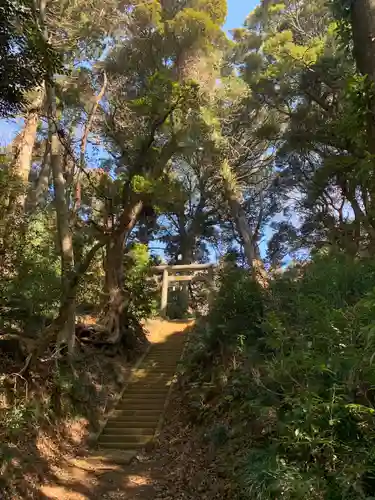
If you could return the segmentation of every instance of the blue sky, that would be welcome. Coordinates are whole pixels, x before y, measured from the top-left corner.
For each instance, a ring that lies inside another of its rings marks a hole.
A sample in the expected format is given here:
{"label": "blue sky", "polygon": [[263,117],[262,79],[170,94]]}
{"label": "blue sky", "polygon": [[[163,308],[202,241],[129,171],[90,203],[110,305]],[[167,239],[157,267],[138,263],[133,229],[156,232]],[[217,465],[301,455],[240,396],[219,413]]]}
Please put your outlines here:
{"label": "blue sky", "polygon": [[259,2],[256,0],[228,0],[228,15],[227,20],[225,25],[225,29],[228,30],[235,28],[241,27],[243,25],[244,21],[247,16],[254,8]]}

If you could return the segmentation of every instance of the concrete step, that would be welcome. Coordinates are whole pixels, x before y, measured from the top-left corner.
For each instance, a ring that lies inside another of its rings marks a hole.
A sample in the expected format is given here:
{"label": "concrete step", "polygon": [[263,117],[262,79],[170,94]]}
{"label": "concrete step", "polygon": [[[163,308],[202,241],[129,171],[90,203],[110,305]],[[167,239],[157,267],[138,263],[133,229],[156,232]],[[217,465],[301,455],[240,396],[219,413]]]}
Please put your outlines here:
{"label": "concrete step", "polygon": [[127,428],[132,429],[139,429],[148,428],[154,430],[160,418],[161,414],[160,414],[155,417],[156,418],[141,421],[131,420],[132,419],[124,420],[109,420],[103,432],[109,429],[123,429]]}
{"label": "concrete step", "polygon": [[144,400],[146,401],[151,399],[152,400],[160,398],[164,398],[167,392],[168,387],[163,386],[157,390],[152,390],[152,388],[149,392],[143,393],[141,391],[132,393],[129,393],[125,392],[123,396],[119,402],[120,403],[124,401],[129,400],[135,401]]}
{"label": "concrete step", "polygon": [[125,393],[122,398],[119,402],[119,404],[126,402],[146,402],[165,399],[165,395],[166,391],[163,391],[163,392],[156,393],[158,392],[154,392],[144,395],[146,394],[139,393],[129,394]]}
{"label": "concrete step", "polygon": [[165,388],[164,390],[160,391],[153,391],[145,392],[147,391],[142,391],[131,393],[126,393],[121,401],[130,399],[135,401],[142,400],[149,400],[162,399],[164,400],[168,392]]}
{"label": "concrete step", "polygon": [[111,470],[118,470],[120,465],[128,465],[137,453],[137,450],[125,450],[127,451],[112,450],[108,449],[107,452],[91,454],[85,457],[75,458],[69,459],[68,462],[72,467],[77,467],[86,471],[91,472]]}
{"label": "concrete step", "polygon": [[145,370],[135,375],[137,378],[132,381],[132,384],[142,385],[145,384],[157,384],[158,382],[162,383],[166,381],[169,377],[171,377],[172,372],[168,373],[159,372],[155,371],[149,371]]}
{"label": "concrete step", "polygon": [[168,393],[168,388],[163,389],[165,390],[154,391],[150,390],[149,392],[146,391],[128,392],[124,395],[124,399],[132,399],[136,400],[141,399],[148,399],[146,400],[155,399],[162,399],[164,400]]}
{"label": "concrete step", "polygon": [[153,433],[148,435],[123,435],[125,434],[104,435],[102,434],[99,439],[99,444],[102,445],[103,443],[108,444],[124,445],[125,444],[130,446],[139,445],[141,446],[146,444],[152,439],[154,434]]}
{"label": "concrete step", "polygon": [[133,456],[137,453],[137,449],[138,450],[144,446],[145,445],[138,444],[140,445],[136,445],[133,443],[110,443],[102,442],[104,443],[98,442],[99,450],[109,450],[112,452],[117,450],[132,451],[134,450]]}
{"label": "concrete step", "polygon": [[[126,457],[136,455],[136,450],[144,446],[152,440],[165,407],[166,399],[183,351],[186,337],[182,331],[178,334],[169,335],[164,342],[152,345],[150,351],[139,367],[132,372],[130,382],[116,408],[111,414],[104,429],[99,438],[98,443],[100,449],[107,450],[108,454],[113,454],[115,450],[122,451]],[[176,332],[180,327],[176,325]]]}
{"label": "concrete step", "polygon": [[101,436],[101,438],[105,438],[106,436],[113,435],[117,435],[121,434],[121,436],[146,435],[153,435],[155,430],[153,427],[131,427],[127,425],[129,424],[125,424],[121,427],[119,426],[115,426],[111,425],[107,425]]}
{"label": "concrete step", "polygon": [[[149,392],[159,392],[168,391],[169,388],[173,377],[171,377],[166,380],[163,380],[151,383],[144,382],[143,384],[137,384],[133,386],[132,385],[132,390],[134,390],[134,392],[138,392],[141,390],[145,390]],[[128,392],[126,391],[125,390],[124,395]]]}
{"label": "concrete step", "polygon": [[161,386],[158,390],[158,388],[151,389],[153,388],[144,387],[140,386],[141,387],[130,387],[124,392],[124,396],[129,395],[144,394],[147,398],[149,394],[150,395],[155,394],[166,395],[168,391],[168,387]]}
{"label": "concrete step", "polygon": [[172,351],[163,351],[159,350],[151,351],[150,352],[145,360],[156,358],[164,358],[165,362],[169,359],[180,359],[183,351],[183,349],[177,348]]}
{"label": "concrete step", "polygon": [[143,366],[142,364],[142,369],[149,369],[149,370],[157,368],[162,369],[175,370],[178,362],[177,360],[172,362],[168,361],[168,363],[167,363],[162,360],[148,360]]}
{"label": "concrete step", "polygon": [[138,383],[132,387],[141,387],[154,389],[157,388],[164,388],[170,385],[170,384],[174,377],[174,374],[165,374],[163,375],[157,375],[159,376],[154,375],[153,379],[148,380],[144,380],[143,383]]}
{"label": "concrete step", "polygon": [[132,419],[136,421],[145,421],[148,419],[154,418],[155,416],[159,415],[159,411],[151,409],[152,410],[146,409],[132,409],[134,410],[128,409],[122,410],[117,408],[111,415],[110,420],[117,420],[115,421],[121,420]]}
{"label": "concrete step", "polygon": [[120,403],[117,408],[120,410],[162,410],[164,405],[164,399],[159,399],[161,400],[150,401],[146,401],[142,403],[133,401],[123,402]]}

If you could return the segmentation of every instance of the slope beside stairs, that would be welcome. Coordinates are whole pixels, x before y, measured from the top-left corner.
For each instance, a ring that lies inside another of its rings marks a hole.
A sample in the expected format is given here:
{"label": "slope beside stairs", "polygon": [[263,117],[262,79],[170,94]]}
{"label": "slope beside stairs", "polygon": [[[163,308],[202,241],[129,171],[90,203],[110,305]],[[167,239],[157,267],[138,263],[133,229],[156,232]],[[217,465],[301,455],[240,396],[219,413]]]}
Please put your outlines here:
{"label": "slope beside stairs", "polygon": [[106,454],[109,460],[117,459],[123,463],[129,463],[139,450],[152,442],[156,434],[160,431],[173,380],[178,363],[182,355],[189,327],[192,323],[166,323],[161,330],[154,335],[154,340],[148,352],[139,365],[133,369],[128,383],[116,407],[110,416],[98,439],[99,452],[102,459]]}

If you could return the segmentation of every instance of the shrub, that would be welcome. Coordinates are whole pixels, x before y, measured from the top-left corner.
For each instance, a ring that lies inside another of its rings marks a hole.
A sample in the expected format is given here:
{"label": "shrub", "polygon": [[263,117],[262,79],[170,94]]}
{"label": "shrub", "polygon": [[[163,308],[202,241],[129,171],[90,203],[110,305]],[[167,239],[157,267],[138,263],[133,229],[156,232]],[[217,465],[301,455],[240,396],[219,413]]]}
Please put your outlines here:
{"label": "shrub", "polygon": [[238,498],[263,500],[284,499],[370,500],[375,490],[375,335],[375,264],[371,261],[356,261],[333,256],[316,259],[298,272],[287,272],[272,283],[269,290],[262,294],[242,271],[234,271],[221,278],[221,285],[208,320],[209,336],[200,335],[200,352],[216,348],[216,339],[227,346],[236,345],[239,333],[244,337],[242,363],[230,372],[214,411],[225,411],[233,432],[232,441],[239,440],[234,479],[238,486]]}
{"label": "shrub", "polygon": [[152,267],[153,263],[146,245],[135,243],[125,257],[124,265],[125,269],[125,288],[126,294],[129,299],[128,312],[139,321],[155,314],[157,309],[157,294],[156,285],[152,278]]}
{"label": "shrub", "polygon": [[224,266],[220,273],[217,293],[208,317],[208,335],[206,335],[206,342],[208,342],[211,350],[216,351],[220,348],[234,350],[239,346],[244,344],[249,345],[256,343],[259,336],[263,313],[263,299],[262,292],[259,286],[249,278],[248,272],[242,269],[230,266]]}

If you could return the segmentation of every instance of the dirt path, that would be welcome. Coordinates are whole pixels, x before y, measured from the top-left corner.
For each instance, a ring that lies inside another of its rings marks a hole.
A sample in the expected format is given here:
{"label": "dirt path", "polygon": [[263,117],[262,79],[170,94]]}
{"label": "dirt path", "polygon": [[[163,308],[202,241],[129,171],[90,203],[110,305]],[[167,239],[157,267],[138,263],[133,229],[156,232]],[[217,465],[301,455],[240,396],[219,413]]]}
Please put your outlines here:
{"label": "dirt path", "polygon": [[[161,446],[155,445],[154,451],[147,453],[138,453],[135,460],[129,465],[116,465],[116,463],[103,462],[89,455],[85,457],[77,457],[55,467],[53,471],[55,477],[53,484],[43,484],[40,489],[40,499],[45,500],[77,500],[116,499],[165,500],[191,497],[170,495],[171,487],[174,481],[171,475],[172,471],[174,475],[173,458],[166,453],[163,455],[162,449],[172,441],[166,430],[160,437]],[[146,326],[150,332],[149,338],[152,343],[158,343],[165,342],[166,338],[178,331],[182,331],[191,326],[192,322],[170,322],[152,321]]]}

